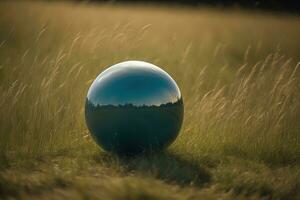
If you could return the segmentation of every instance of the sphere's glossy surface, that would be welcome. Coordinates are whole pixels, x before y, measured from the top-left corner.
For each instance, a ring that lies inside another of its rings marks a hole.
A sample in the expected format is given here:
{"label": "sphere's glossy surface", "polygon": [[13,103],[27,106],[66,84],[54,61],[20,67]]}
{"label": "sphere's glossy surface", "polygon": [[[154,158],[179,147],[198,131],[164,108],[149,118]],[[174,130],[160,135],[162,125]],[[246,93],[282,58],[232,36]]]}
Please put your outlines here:
{"label": "sphere's glossy surface", "polygon": [[173,142],[178,135],[183,119],[183,102],[180,91],[174,80],[164,71],[152,64],[140,61],[127,61],[115,65],[102,72],[94,81],[88,91],[85,108],[85,114],[87,126],[94,139],[104,150],[122,154],[133,154],[148,151],[160,150]]}

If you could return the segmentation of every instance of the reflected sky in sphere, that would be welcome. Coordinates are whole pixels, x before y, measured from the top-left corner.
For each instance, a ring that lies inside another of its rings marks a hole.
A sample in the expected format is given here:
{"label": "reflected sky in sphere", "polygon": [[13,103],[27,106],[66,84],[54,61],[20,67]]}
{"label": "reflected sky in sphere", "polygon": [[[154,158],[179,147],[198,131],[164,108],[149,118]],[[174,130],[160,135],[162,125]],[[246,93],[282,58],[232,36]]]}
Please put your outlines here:
{"label": "reflected sky in sphere", "polygon": [[131,104],[135,106],[144,106],[142,105],[151,106],[158,106],[169,103],[174,103],[181,99],[181,94],[179,89],[175,82],[166,72],[154,65],[143,61],[127,61],[112,66],[101,73],[92,84],[88,92],[87,99],[88,101],[96,106],[109,105],[122,105]]}

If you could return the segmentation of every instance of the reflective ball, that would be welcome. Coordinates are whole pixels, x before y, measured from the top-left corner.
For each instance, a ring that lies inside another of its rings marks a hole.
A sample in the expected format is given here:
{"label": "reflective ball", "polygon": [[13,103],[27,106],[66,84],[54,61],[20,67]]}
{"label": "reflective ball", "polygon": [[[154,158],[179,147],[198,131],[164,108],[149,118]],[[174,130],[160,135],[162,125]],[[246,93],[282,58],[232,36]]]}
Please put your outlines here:
{"label": "reflective ball", "polygon": [[85,115],[87,126],[93,138],[104,150],[120,154],[133,154],[145,152],[161,150],[169,145],[174,141],[178,134],[182,125],[184,108],[181,93],[175,81],[164,71],[158,67],[152,64],[140,61],[127,61],[112,66],[101,73],[93,82],[88,91],[85,107]]}

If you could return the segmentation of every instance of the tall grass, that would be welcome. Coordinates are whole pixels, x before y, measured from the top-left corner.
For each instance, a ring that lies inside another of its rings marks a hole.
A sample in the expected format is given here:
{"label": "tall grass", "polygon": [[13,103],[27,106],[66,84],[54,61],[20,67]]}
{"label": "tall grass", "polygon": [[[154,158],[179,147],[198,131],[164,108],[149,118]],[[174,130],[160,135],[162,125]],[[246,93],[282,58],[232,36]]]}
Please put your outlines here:
{"label": "tall grass", "polygon": [[205,71],[195,80],[198,84],[192,88],[194,95],[186,101],[188,109],[186,116],[184,131],[187,133],[182,136],[178,142],[178,148],[182,148],[197,155],[210,152],[214,152],[246,158],[256,159],[265,161],[271,164],[286,164],[299,163],[300,153],[299,145],[300,137],[299,133],[300,105],[299,70],[300,63],[292,65],[290,60],[283,57],[277,57],[276,54],[270,54],[264,60],[257,62],[254,66],[246,64],[236,70],[234,79],[228,84],[223,85],[218,84],[206,93],[201,93],[201,84],[206,75]]}
{"label": "tall grass", "polygon": [[238,156],[247,159],[261,160],[271,164],[284,164],[299,163],[300,159],[300,78],[299,56],[300,41],[298,37],[300,22],[297,17],[289,16],[278,17],[270,15],[241,13],[237,11],[227,12],[217,12],[209,10],[182,10],[162,8],[123,7],[74,5],[59,3],[46,5],[42,3],[1,3],[0,14],[0,154],[2,159],[17,156],[40,156],[44,154],[71,151],[75,148],[92,149],[96,148],[88,133],[84,119],[84,105],[86,92],[93,79],[105,68],[117,62],[132,59],[144,60],[156,64],[164,69],[174,77],[182,91],[186,110],[183,128],[178,139],[170,149],[175,152],[188,155],[196,160],[200,155],[214,153],[220,155]]}

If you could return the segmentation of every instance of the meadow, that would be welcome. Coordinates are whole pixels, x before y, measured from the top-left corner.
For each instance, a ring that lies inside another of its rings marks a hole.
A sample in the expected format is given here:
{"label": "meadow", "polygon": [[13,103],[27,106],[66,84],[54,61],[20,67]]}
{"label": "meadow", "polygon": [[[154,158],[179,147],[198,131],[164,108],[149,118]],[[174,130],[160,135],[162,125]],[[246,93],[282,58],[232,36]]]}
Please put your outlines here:
{"label": "meadow", "polygon": [[[233,9],[189,8],[158,6],[96,4],[30,1],[32,2],[0,2],[0,190],[0,199],[186,199],[300,199],[300,18],[294,15]],[[169,148],[162,152],[131,157],[121,157],[104,152],[92,140],[85,124],[84,107],[87,90],[96,76],[107,67],[124,60],[143,60],[159,66],[170,74],[176,81],[182,92],[185,109],[183,126],[179,136]]]}

